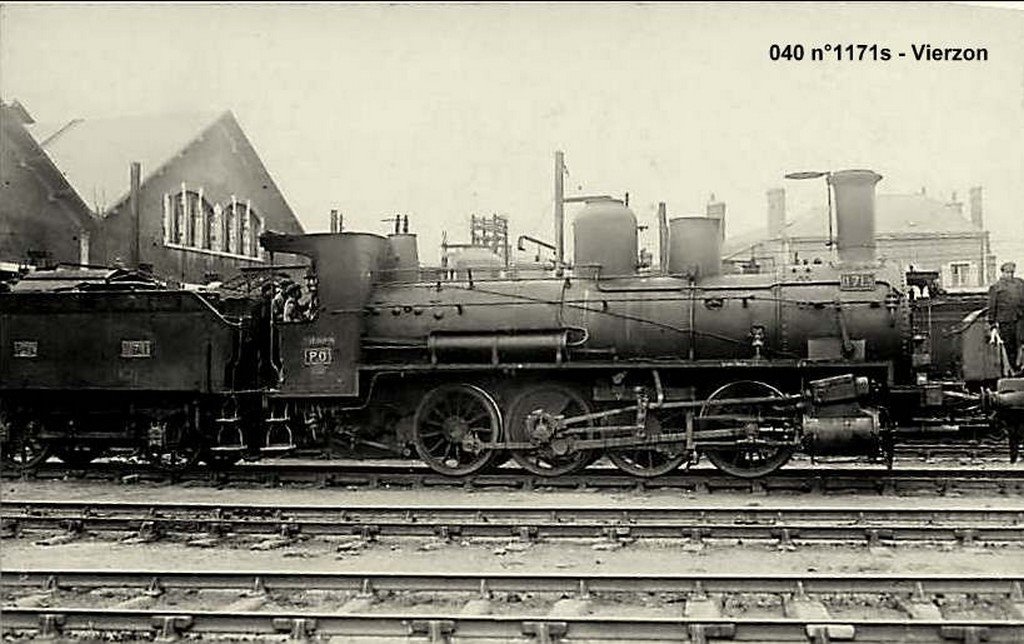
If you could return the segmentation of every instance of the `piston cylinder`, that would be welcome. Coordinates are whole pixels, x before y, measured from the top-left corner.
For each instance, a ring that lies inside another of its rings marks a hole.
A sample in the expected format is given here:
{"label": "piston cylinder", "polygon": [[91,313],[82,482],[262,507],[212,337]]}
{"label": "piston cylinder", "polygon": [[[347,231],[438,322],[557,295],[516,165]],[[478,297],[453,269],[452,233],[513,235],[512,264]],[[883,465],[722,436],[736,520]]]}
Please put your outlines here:
{"label": "piston cylinder", "polygon": [[859,455],[876,454],[880,446],[880,425],[877,412],[862,408],[860,415],[834,416],[819,417],[815,416],[805,416],[803,420],[803,449],[809,454],[817,456]]}

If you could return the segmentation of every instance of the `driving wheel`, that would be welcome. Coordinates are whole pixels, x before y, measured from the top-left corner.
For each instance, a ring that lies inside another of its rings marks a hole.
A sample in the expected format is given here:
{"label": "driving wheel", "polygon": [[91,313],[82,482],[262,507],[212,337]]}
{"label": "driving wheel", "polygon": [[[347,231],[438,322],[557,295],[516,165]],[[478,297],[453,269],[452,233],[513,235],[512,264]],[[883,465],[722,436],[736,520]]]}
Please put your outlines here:
{"label": "driving wheel", "polygon": [[[731,475],[742,478],[757,478],[772,473],[784,465],[796,451],[796,446],[739,445],[733,449],[714,449],[706,452],[709,459],[715,467]],[[782,397],[782,392],[772,385],[759,381],[736,381],[719,387],[709,397],[701,409],[700,416],[721,414],[756,415],[762,405],[752,404],[732,404],[726,405],[715,402],[720,400],[742,398]],[[765,433],[762,427],[757,429],[757,437],[763,437]]]}
{"label": "driving wheel", "polygon": [[475,473],[488,466],[495,456],[495,450],[482,445],[501,440],[502,422],[500,412],[493,398],[478,386],[466,384],[441,385],[426,394],[417,408],[414,419],[413,440],[418,455],[434,471],[449,476],[463,476]]}
{"label": "driving wheel", "polygon": [[[581,470],[594,461],[594,450],[577,450],[572,443],[574,437],[582,438],[586,435],[560,432],[553,427],[557,416],[567,418],[591,413],[591,408],[585,399],[575,390],[567,386],[554,384],[532,385],[514,399],[509,408],[507,419],[507,431],[511,442],[533,444],[531,448],[512,451],[513,459],[524,469],[539,476],[552,477],[573,473]],[[573,428],[592,427],[593,423],[589,421],[568,426]]]}

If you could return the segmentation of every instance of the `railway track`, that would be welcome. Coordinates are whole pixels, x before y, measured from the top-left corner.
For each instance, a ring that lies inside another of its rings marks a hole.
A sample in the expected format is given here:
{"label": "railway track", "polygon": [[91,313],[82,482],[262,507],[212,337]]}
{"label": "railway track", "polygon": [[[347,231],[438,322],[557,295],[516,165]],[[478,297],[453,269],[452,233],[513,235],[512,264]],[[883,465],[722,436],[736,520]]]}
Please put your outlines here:
{"label": "railway track", "polygon": [[388,641],[616,641],[707,641],[711,640],[828,642],[840,639],[868,642],[918,641],[1019,642],[1024,629],[1024,578],[1019,576],[843,575],[798,574],[752,577],[716,574],[661,575],[390,573],[327,573],[147,570],[113,572],[98,570],[7,570],[0,581],[3,598],[3,635],[57,638],[81,634],[107,636],[124,634],[169,639],[197,636],[275,636],[295,639],[373,637]]}
{"label": "railway track", "polygon": [[900,467],[890,470],[881,465],[820,464],[809,467],[791,467],[758,479],[738,479],[709,467],[697,467],[650,479],[640,479],[610,468],[593,467],[580,474],[549,478],[534,476],[510,467],[462,478],[446,477],[414,463],[393,462],[370,464],[360,462],[285,461],[240,464],[222,472],[205,467],[191,467],[171,471],[151,465],[113,462],[95,463],[86,468],[75,468],[56,462],[47,463],[32,472],[0,470],[3,478],[31,480],[83,480],[162,483],[181,482],[219,486],[230,484],[368,488],[419,488],[442,487],[535,489],[667,489],[699,493],[727,492],[744,493],[846,493],[891,494],[922,493],[941,495],[951,493],[1024,494],[1024,467],[1017,465],[978,468],[953,465]]}
{"label": "railway track", "polygon": [[521,506],[375,504],[371,505],[280,505],[143,502],[47,501],[9,498],[0,505],[0,520],[8,537],[65,531],[73,535],[129,537],[149,542],[161,539],[190,539],[199,533],[212,540],[255,535],[278,535],[282,537],[358,537],[366,541],[403,537],[454,539],[510,539],[528,542],[567,539],[591,539],[627,542],[658,539],[700,543],[721,541],[766,542],[787,545],[812,544],[855,544],[946,543],[976,545],[1024,543],[1024,509],[982,509],[969,507],[930,509],[898,507],[865,509],[846,506],[819,506],[738,508],[734,506],[664,507]]}

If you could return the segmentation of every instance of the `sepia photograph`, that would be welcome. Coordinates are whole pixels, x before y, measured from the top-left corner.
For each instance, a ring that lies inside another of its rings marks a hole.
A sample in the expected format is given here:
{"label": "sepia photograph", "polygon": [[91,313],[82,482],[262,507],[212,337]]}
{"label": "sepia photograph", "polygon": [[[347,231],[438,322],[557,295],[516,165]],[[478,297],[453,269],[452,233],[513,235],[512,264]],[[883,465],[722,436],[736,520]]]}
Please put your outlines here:
{"label": "sepia photograph", "polygon": [[1024,2],[307,2],[1,2],[0,7],[0,637],[5,641],[153,641],[389,643],[1024,642]]}

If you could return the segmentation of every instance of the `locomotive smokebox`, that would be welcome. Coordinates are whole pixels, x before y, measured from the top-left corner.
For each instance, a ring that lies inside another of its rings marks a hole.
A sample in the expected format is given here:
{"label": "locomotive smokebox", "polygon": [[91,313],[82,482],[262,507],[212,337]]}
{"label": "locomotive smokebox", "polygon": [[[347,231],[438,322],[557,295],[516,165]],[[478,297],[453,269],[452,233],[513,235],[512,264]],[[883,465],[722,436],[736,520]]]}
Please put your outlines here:
{"label": "locomotive smokebox", "polygon": [[576,216],[574,222],[574,260],[576,275],[609,277],[634,275],[637,267],[637,220],[633,211],[618,200],[606,196],[586,200],[586,205]]}
{"label": "locomotive smokebox", "polygon": [[837,248],[840,262],[870,262],[875,260],[875,186],[882,176],[870,170],[844,170],[829,174],[828,181],[834,190],[836,203],[837,239]]}
{"label": "locomotive smokebox", "polygon": [[721,219],[705,217],[680,217],[671,219],[669,229],[670,246],[669,255],[669,273],[673,275],[685,275],[697,279],[716,276],[721,273]]}

